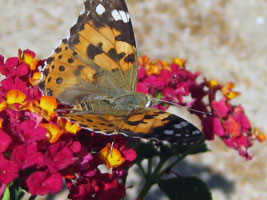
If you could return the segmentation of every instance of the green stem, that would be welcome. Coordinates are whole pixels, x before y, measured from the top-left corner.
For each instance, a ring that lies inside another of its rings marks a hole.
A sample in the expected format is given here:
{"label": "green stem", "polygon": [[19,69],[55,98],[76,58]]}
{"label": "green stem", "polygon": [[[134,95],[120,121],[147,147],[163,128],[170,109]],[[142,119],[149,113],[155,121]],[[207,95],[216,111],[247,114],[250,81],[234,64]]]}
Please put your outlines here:
{"label": "green stem", "polygon": [[163,170],[159,173],[159,178],[160,178],[172,168],[178,163],[182,160],[189,154],[192,152],[202,144],[202,142],[199,143],[193,146],[186,151],[176,160],[171,164],[168,166]]}
{"label": "green stem", "polygon": [[31,197],[27,200],[33,200],[38,196],[35,195],[34,195],[30,196]]}
{"label": "green stem", "polygon": [[152,158],[149,158],[148,161],[148,168],[147,175],[150,176],[152,172]]}
{"label": "green stem", "polygon": [[162,159],[157,166],[153,172],[153,173],[148,176],[148,174],[145,175],[145,183],[138,196],[138,199],[143,199],[145,197],[152,186],[153,185],[157,182],[159,176],[158,175],[159,172],[164,164],[166,160],[167,159]]}
{"label": "green stem", "polygon": [[141,166],[141,162],[137,162],[139,163],[136,163],[139,168],[141,171],[144,177],[146,177],[146,173],[142,165]]}

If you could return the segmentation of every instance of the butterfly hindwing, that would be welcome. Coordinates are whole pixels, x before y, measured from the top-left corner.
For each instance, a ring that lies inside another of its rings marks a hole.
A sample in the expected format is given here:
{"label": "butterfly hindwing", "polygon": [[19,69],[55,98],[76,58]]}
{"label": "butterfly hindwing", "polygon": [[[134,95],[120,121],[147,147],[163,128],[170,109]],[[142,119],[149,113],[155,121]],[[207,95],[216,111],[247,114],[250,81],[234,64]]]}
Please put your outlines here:
{"label": "butterfly hindwing", "polygon": [[145,109],[142,113],[138,113],[132,114],[126,117],[125,116],[119,117],[112,115],[107,115],[84,114],[80,115],[76,113],[69,113],[64,116],[69,119],[79,124],[84,128],[96,132],[108,135],[113,134],[122,134],[128,136],[135,137],[152,138],[156,138],[162,140],[166,140],[172,143],[176,143],[185,146],[193,144],[197,142],[203,138],[202,133],[193,125],[187,121],[175,115],[162,111],[154,109]]}

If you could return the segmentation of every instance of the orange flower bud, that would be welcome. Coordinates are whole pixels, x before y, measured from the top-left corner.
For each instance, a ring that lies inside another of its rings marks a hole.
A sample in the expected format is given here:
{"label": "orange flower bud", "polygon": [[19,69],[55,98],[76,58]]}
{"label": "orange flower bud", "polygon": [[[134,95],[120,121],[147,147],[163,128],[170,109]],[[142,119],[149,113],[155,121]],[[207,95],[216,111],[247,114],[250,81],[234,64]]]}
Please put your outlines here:
{"label": "orange flower bud", "polygon": [[233,90],[235,86],[234,83],[230,82],[226,84],[226,85],[221,88],[223,89],[221,89],[225,97],[229,99],[232,99],[236,97],[242,93],[234,91]]}
{"label": "orange flower bud", "polygon": [[107,169],[114,168],[115,168],[123,164],[125,160],[124,156],[123,158],[119,150],[113,147],[111,149],[111,144],[109,143],[99,152],[99,156],[102,161],[104,161],[107,168]]}
{"label": "orange flower bud", "polygon": [[49,96],[43,96],[40,98],[40,102],[39,106],[49,114],[47,115],[51,115],[54,114],[55,110],[57,107],[57,103],[55,97]]}
{"label": "orange flower bud", "polygon": [[63,129],[62,131],[57,125],[50,123],[41,123],[40,126],[44,127],[47,131],[47,135],[45,135],[49,138],[49,142],[51,143],[55,143],[60,137],[63,133]]}
{"label": "orange flower bud", "polygon": [[4,110],[6,107],[6,101],[2,101],[0,104],[0,112]]}
{"label": "orange flower bud", "polygon": [[59,118],[58,122],[59,126],[67,132],[70,133],[75,134],[82,129],[81,128],[77,123],[74,123],[68,120],[61,118]]}
{"label": "orange flower bud", "polygon": [[209,80],[208,84],[209,82],[209,87],[211,88],[215,87],[219,85],[217,81],[218,80],[213,79]]}
{"label": "orange flower bud", "polygon": [[31,85],[37,85],[39,81],[41,78],[41,73],[39,72],[35,72],[31,78],[29,78],[29,81]]}
{"label": "orange flower bud", "polygon": [[40,60],[35,59],[32,55],[28,54],[23,54],[22,60],[30,67],[30,70],[35,70],[39,61]]}
{"label": "orange flower bud", "polygon": [[7,100],[7,104],[14,104],[16,103],[21,104],[25,101],[26,97],[26,94],[25,94],[19,90],[11,90],[7,92],[6,95]]}
{"label": "orange flower bud", "polygon": [[264,142],[266,139],[266,135],[262,132],[260,132],[258,128],[254,128],[253,133],[255,135],[259,142]]}
{"label": "orange flower bud", "polygon": [[173,60],[173,64],[174,63],[179,66],[181,67],[185,67],[185,63],[186,61],[180,58],[174,58]]}

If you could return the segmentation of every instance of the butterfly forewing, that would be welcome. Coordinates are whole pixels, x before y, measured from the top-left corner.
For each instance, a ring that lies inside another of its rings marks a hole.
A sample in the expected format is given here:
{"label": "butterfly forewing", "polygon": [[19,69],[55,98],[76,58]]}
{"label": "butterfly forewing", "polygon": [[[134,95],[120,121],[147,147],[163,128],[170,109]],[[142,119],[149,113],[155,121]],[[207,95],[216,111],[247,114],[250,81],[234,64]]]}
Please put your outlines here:
{"label": "butterfly forewing", "polygon": [[124,1],[120,0],[111,0],[107,1],[95,0],[90,0],[85,2],[85,11],[80,15],[76,24],[71,29],[69,43],[71,48],[77,53],[77,57],[86,63],[90,63],[92,61],[100,68],[110,72],[111,79],[122,89],[129,90],[135,90],[136,81],[136,73],[137,69],[136,62],[136,58],[135,41],[132,26],[127,7]]}
{"label": "butterfly forewing", "polygon": [[113,0],[105,1],[95,0],[93,1],[87,0],[84,7],[84,11],[79,17],[76,24],[71,28],[69,40],[63,40],[60,46],[56,49],[51,57],[47,61],[46,68],[44,71],[44,76],[40,84],[40,88],[45,91],[47,95],[52,95],[56,97],[63,103],[73,105],[85,96],[94,98],[97,96],[102,100],[107,96],[114,96],[124,90],[135,90],[137,73],[135,42],[131,22],[126,5],[123,0]]}

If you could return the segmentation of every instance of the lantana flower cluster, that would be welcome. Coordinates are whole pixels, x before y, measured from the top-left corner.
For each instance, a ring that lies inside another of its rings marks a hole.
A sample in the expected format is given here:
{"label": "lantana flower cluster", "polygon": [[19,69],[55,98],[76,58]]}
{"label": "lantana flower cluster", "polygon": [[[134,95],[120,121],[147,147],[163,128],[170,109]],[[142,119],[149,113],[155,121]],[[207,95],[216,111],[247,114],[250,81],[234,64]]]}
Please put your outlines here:
{"label": "lantana flower cluster", "polygon": [[[129,147],[123,137],[119,136],[115,139],[86,131],[82,131],[78,125],[58,116],[56,109],[59,105],[54,97],[47,96],[43,96],[37,85],[41,77],[39,68],[44,66],[44,61],[35,59],[35,53],[29,50],[19,51],[19,56],[6,59],[0,55],[0,70],[2,79],[0,89],[0,197],[2,195],[6,186],[12,182],[17,183],[25,190],[29,192],[32,196],[59,192],[62,188],[64,179],[70,192],[68,198],[75,199],[121,199],[125,194],[125,186],[117,181],[124,177],[126,173],[124,169],[130,166],[132,160],[136,159],[136,154],[134,150]],[[100,165],[104,165],[106,169],[112,169],[112,173],[105,172],[101,172]],[[112,150],[109,146],[114,142]]]}
{"label": "lantana flower cluster", "polygon": [[[265,140],[266,136],[256,128],[252,128],[250,123],[241,105],[232,105],[231,100],[239,95],[240,93],[233,90],[234,88],[234,83],[228,83],[224,85],[219,84],[215,79],[199,81],[195,80],[200,76],[198,72],[193,73],[186,69],[185,62],[184,60],[177,58],[173,59],[172,63],[168,63],[161,60],[150,61],[146,55],[138,59],[138,63],[141,67],[138,73],[138,77],[137,90],[144,93],[149,94],[160,99],[189,107],[195,109],[190,111],[198,116],[201,120],[203,128],[203,132],[207,140],[214,140],[215,135],[219,136],[227,146],[236,150],[247,159],[251,159],[252,157],[248,152],[248,148],[252,146],[254,140],[257,140],[261,142]],[[160,104],[156,106],[162,109],[165,109],[169,106],[166,104],[162,105]],[[183,100],[190,95],[192,100],[188,101]],[[195,112],[194,110],[201,111],[203,112]]]}
{"label": "lantana flower cluster", "polygon": [[[0,55],[0,71],[2,79],[0,89],[0,197],[10,184],[17,184],[33,196],[59,192],[62,188],[64,180],[69,191],[69,198],[74,200],[105,199],[113,200],[122,198],[125,194],[126,188],[121,181],[126,177],[128,169],[137,156],[135,150],[130,147],[126,139],[122,135],[112,136],[107,136],[80,129],[78,124],[69,121],[59,116],[56,109],[66,106],[58,103],[54,97],[46,96],[40,91],[37,85],[41,77],[40,68],[44,66],[44,60],[36,60],[34,51],[19,51],[18,56],[6,59]],[[139,68],[137,90],[161,99],[182,105],[188,106],[206,113],[196,113],[202,121],[203,129],[206,139],[213,140],[215,134],[223,139],[226,145],[237,150],[243,156],[248,159],[252,158],[247,151],[255,138],[262,142],[266,136],[257,130],[254,133],[241,105],[235,106],[230,104],[230,100],[239,94],[233,91],[233,84],[221,85],[214,80],[204,80],[200,83],[196,80],[199,74],[188,71],[185,67],[185,62],[176,57],[171,64],[160,60],[151,61],[145,56],[138,59]],[[160,104],[156,107],[164,110],[169,106]],[[185,102],[184,96],[191,96],[192,100]],[[216,98],[217,93],[222,93],[221,99]]]}

